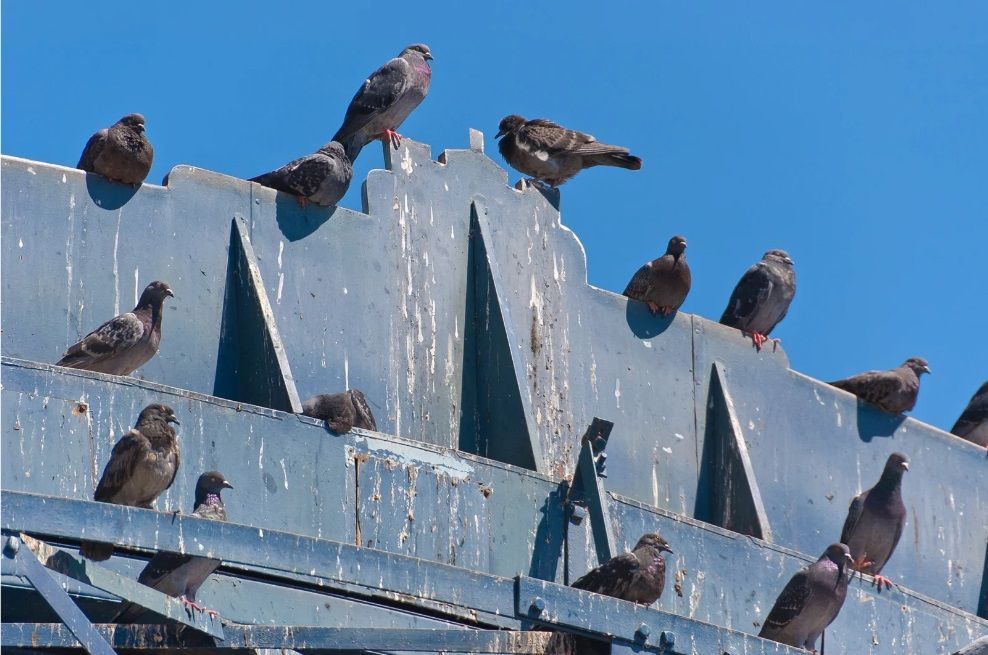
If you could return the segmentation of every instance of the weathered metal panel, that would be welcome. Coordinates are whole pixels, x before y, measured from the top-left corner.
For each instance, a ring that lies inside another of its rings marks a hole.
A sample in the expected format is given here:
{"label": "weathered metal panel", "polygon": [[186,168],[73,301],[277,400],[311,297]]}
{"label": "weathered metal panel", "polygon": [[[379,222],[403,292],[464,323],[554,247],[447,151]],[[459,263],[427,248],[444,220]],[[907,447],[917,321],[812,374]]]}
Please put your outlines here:
{"label": "weathered metal panel", "polygon": [[[822,551],[828,544],[839,540],[850,499],[877,482],[889,453],[901,450],[913,462],[903,481],[903,495],[909,514],[902,541],[882,573],[911,589],[973,613],[978,611],[988,540],[988,484],[984,449],[910,418],[893,417],[859,402],[844,392],[790,370],[782,352],[772,355],[770,347],[757,356],[739,332],[697,318],[696,369],[698,381],[698,409],[709,403],[710,378],[713,362],[722,362],[726,381],[751,459],[775,542],[811,555]],[[698,410],[698,434],[706,434],[708,413]]]}

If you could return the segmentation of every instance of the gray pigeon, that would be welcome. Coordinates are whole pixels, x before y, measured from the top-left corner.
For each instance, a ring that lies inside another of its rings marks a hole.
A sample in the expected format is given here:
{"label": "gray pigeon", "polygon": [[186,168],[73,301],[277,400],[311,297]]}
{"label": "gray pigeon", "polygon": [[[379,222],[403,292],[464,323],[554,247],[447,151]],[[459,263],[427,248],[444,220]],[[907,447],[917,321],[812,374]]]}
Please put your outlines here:
{"label": "gray pigeon", "polygon": [[250,181],[296,196],[299,204],[303,206],[310,201],[319,206],[335,206],[348,190],[353,173],[351,164],[347,157],[341,144],[331,141],[312,154],[298,158],[278,169],[250,179]]}
{"label": "gray pigeon", "polygon": [[849,392],[887,412],[897,414],[912,410],[918,398],[921,373],[932,373],[924,358],[914,357],[908,359],[897,368],[887,371],[869,371],[844,379],[830,382],[831,385]]}
{"label": "gray pigeon", "polygon": [[414,44],[408,46],[396,57],[371,74],[354,96],[346,112],[343,123],[332,140],[341,143],[350,162],[354,163],[362,148],[368,143],[377,139],[390,142],[396,150],[400,145],[401,139],[396,130],[416,107],[422,102],[428,93],[431,79],[431,69],[427,62],[434,59],[427,45]]}
{"label": "gray pigeon", "polygon": [[983,447],[988,447],[988,382],[985,382],[977,391],[951,430],[952,433]]}
{"label": "gray pigeon", "polygon": [[[649,606],[660,597],[664,589],[666,564],[661,552],[673,552],[664,538],[654,533],[646,533],[639,540],[631,553],[627,553],[614,557],[590,571],[572,583],[571,587]],[[609,644],[593,639],[563,632],[554,632],[547,645],[545,655],[604,655],[610,652]]]}
{"label": "gray pigeon", "polygon": [[857,495],[851,502],[841,536],[841,542],[847,544],[853,559],[853,569],[875,576],[873,582],[881,590],[883,584],[890,588],[893,582],[879,574],[895,550],[904,529],[907,513],[901,494],[902,474],[909,469],[908,457],[896,452],[888,457],[879,481],[870,489]]}
{"label": "gray pigeon", "polygon": [[77,167],[85,171],[97,173],[109,179],[136,186],[142,183],[149,173],[153,159],[153,148],[145,135],[145,118],[140,114],[129,114],[110,127],[102,129],[92,135],[85,147]]}
{"label": "gray pigeon", "polygon": [[[94,495],[94,501],[148,509],[153,509],[152,504],[174,481],[180,462],[180,450],[175,429],[170,424],[180,424],[171,408],[161,404],[150,404],[141,411],[136,425],[115,444]],[[108,559],[114,550],[111,544],[83,541],[79,553],[92,560],[101,561]]]}
{"label": "gray pigeon", "polygon": [[[220,560],[204,557],[163,552],[159,552],[147,563],[137,581],[169,596],[178,598],[192,608],[203,610],[196,602],[195,594],[205,580],[221,564]],[[197,481],[193,515],[199,518],[224,521],[228,518],[221,496],[222,489],[234,488],[219,471],[211,471],[202,474]],[[132,623],[147,611],[142,606],[132,603],[126,603],[111,622],[118,623]]]}
{"label": "gray pigeon", "polygon": [[792,259],[784,250],[770,250],[764,254],[762,260],[750,267],[743,275],[734,290],[720,320],[721,324],[736,328],[749,335],[757,351],[768,339],[768,335],[785,316],[795,295],[796,282]]}
{"label": "gray pigeon", "polygon": [[354,427],[370,430],[377,431],[375,419],[363,393],[355,388],[341,393],[316,395],[303,402],[301,414],[326,421],[330,430],[337,433],[347,433]]}
{"label": "gray pigeon", "polygon": [[155,280],[145,288],[137,305],[133,311],[118,316],[105,323],[68,349],[63,357],[55,365],[117,375],[129,375],[151,359],[158,351],[161,337],[163,300],[174,295],[167,283]]}
{"label": "gray pigeon", "polygon": [[796,573],[789,581],[776,601],[759,633],[760,637],[791,646],[815,651],[816,640],[837,616],[845,601],[848,583],[845,567],[850,564],[851,557],[847,546],[841,543],[830,545],[816,562]]}
{"label": "gray pigeon", "polygon": [[958,651],[957,651],[952,655],[988,655],[988,634],[967,645]]}
{"label": "gray pigeon", "polygon": [[496,139],[501,139],[498,145],[501,156],[515,169],[553,187],[561,185],[584,169],[600,165],[639,170],[643,161],[638,157],[630,155],[628,148],[600,143],[591,135],[567,129],[546,119],[536,119],[528,121],[519,115],[509,115],[500,122]]}
{"label": "gray pigeon", "polygon": [[666,317],[680,308],[691,288],[691,272],[685,256],[687,244],[683,236],[674,236],[669,240],[666,252],[663,256],[643,265],[635,274],[624,291],[623,295],[646,303],[652,315],[659,313]]}

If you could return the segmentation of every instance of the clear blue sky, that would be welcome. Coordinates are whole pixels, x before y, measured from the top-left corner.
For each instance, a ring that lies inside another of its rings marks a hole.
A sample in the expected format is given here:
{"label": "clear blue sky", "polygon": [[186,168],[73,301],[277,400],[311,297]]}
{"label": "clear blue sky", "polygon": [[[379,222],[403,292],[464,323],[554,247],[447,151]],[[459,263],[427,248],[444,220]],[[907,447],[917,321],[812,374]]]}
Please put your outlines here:
{"label": "clear blue sky", "polygon": [[[826,380],[873,368],[890,368],[913,354],[926,357],[932,366],[913,416],[947,429],[988,372],[988,7],[983,3],[733,3],[639,2],[635,3],[237,2],[17,2],[2,3],[2,152],[72,166],[90,134],[129,112],[143,112],[157,154],[149,180],[159,182],[175,164],[190,164],[238,176],[253,176],[313,150],[333,135],[354,92],[368,74],[410,42],[426,42],[436,56],[431,94],[400,131],[440,150],[466,147],[469,126],[485,131],[491,155],[502,165],[493,140],[499,119],[509,113],[548,118],[628,147],[645,160],[641,172],[593,169],[562,187],[562,217],[587,247],[590,283],[619,292],[639,264],[661,253],[671,234],[686,235],[695,286],[683,309],[717,320],[739,275],[769,248],[785,248],[795,258],[799,288],[789,315],[777,330],[796,370]],[[358,158],[357,180],[382,161],[375,146]],[[360,209],[360,184],[355,181],[343,205]]]}

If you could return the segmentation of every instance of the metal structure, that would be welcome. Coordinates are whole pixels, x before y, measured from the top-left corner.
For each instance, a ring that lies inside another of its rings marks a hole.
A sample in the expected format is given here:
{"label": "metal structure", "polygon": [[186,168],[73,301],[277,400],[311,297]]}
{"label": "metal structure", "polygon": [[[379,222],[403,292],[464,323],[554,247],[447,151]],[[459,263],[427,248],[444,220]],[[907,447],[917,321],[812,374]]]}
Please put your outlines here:
{"label": "metal structure", "polygon": [[[853,581],[845,608],[825,636],[830,653],[950,653],[988,632],[988,485],[984,450],[911,418],[892,418],[789,368],[784,351],[755,353],[740,333],[697,316],[651,317],[643,306],[587,284],[583,246],[560,221],[558,193],[512,188],[472,131],[470,149],[446,151],[434,162],[426,146],[405,140],[364,183],[364,213],[338,208],[298,207],[293,198],[242,180],[180,165],[162,186],[123,187],[73,169],[4,156],[2,196],[3,387],[2,412],[3,648],[81,649],[90,653],[285,648],[306,652],[406,652],[543,653],[548,629],[573,632],[610,643],[611,652],[706,653],[799,653],[754,636],[786,579],[838,537],[850,497],[875,481],[889,452],[905,451],[915,463],[905,480],[908,532],[885,571],[899,586],[879,595],[866,579]],[[156,503],[160,512],[92,503],[92,491],[114,443],[149,402],[164,402],[179,413],[183,462],[175,483]],[[69,343],[130,306],[150,279],[167,280],[177,295],[166,302],[161,352],[131,378],[52,367]],[[565,587],[599,561],[628,548],[646,531],[660,531],[673,546],[666,592],[651,609]],[[223,564],[197,594],[219,617],[195,613],[133,581],[148,557],[158,550],[213,555]],[[371,402],[381,432],[329,433],[319,421],[298,415],[301,397],[359,387]],[[220,469],[236,486],[227,499],[229,524],[164,511],[187,508],[199,472]],[[140,603],[162,618],[160,625],[107,625],[122,598]],[[112,560],[98,565],[75,556],[82,538],[120,544]]]}

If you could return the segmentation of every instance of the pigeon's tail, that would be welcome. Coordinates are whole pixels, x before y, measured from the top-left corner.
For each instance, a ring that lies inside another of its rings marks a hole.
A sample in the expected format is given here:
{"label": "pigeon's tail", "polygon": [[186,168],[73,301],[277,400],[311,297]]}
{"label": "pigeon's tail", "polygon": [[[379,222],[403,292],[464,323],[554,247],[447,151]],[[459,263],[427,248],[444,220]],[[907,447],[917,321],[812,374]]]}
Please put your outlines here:
{"label": "pigeon's tail", "polygon": [[639,170],[642,166],[642,162],[641,158],[631,155],[626,152],[615,152],[596,155],[588,158],[584,158],[585,165],[595,166],[597,165],[617,167],[633,170]]}
{"label": "pigeon's tail", "polygon": [[80,554],[87,559],[94,561],[104,561],[109,559],[113,552],[113,545],[99,542],[95,542],[83,541],[80,546]]}
{"label": "pigeon's tail", "polygon": [[294,193],[293,191],[286,186],[281,175],[278,174],[278,171],[272,171],[249,179],[249,181],[258,183],[266,187],[285,192]]}
{"label": "pigeon's tail", "polygon": [[125,602],[111,620],[110,623],[125,624],[129,624],[133,623],[144,614],[149,611],[139,605],[131,602]]}
{"label": "pigeon's tail", "polygon": [[352,165],[366,143],[358,130],[357,132],[345,136],[339,131],[331,140],[340,143],[343,147],[348,160]]}

